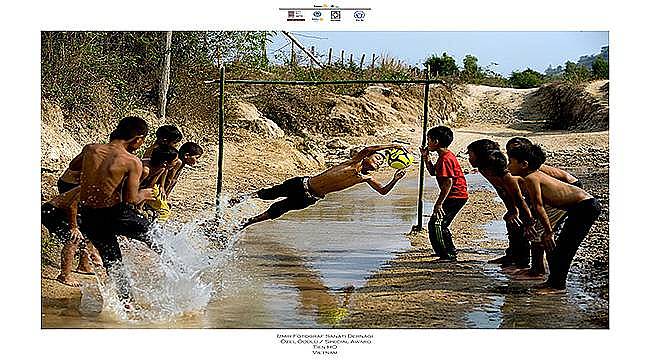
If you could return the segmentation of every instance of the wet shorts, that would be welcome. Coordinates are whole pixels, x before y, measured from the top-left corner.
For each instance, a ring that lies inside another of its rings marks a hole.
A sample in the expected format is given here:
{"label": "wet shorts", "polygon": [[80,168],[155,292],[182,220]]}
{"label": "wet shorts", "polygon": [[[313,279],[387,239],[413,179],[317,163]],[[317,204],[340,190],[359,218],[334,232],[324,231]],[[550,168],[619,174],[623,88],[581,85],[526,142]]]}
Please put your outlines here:
{"label": "wet shorts", "polygon": [[55,236],[59,240],[66,243],[70,238],[71,235],[70,230],[70,225],[68,219],[68,214],[64,210],[57,208],[50,203],[46,203],[41,206],[41,223],[47,228],[51,235]]}
{"label": "wet shorts", "polygon": [[257,192],[258,198],[265,200],[273,200],[282,197],[286,198],[273,204],[267,211],[271,218],[276,218],[289,211],[303,209],[314,204],[322,198],[314,194],[309,187],[309,177],[295,177],[285,181],[282,184],[260,190]]}

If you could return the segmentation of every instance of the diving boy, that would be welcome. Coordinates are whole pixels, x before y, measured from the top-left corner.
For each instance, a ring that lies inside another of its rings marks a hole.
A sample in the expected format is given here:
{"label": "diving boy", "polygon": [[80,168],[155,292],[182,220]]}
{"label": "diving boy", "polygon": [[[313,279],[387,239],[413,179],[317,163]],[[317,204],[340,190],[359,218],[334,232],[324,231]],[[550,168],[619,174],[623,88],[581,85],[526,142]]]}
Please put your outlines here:
{"label": "diving boy", "polygon": [[264,200],[274,200],[282,197],[286,198],[272,204],[266,211],[244,222],[242,228],[263,221],[277,218],[289,211],[303,209],[314,204],[330,193],[340,191],[361,183],[366,183],[377,192],[383,195],[389,193],[398,181],[405,175],[405,171],[400,170],[395,173],[393,178],[385,187],[371,176],[370,172],[378,170],[385,157],[378,151],[403,147],[400,145],[390,144],[371,146],[364,148],[348,160],[332,167],[313,177],[296,177],[289,179],[278,185],[263,189],[248,195],[241,196],[230,201],[231,206],[249,197],[258,198]]}
{"label": "diving boy", "polygon": [[[509,163],[508,168],[513,175],[522,177],[525,181],[526,190],[530,198],[531,208],[542,223],[544,230],[541,238],[542,244],[547,251],[547,258],[549,265],[549,277],[540,292],[547,293],[562,291],[566,288],[566,280],[571,263],[581,242],[585,238],[601,211],[598,201],[590,194],[578,187],[565,183],[550,176],[539,169],[547,158],[539,145],[512,147],[508,152]],[[557,238],[557,242],[554,241],[552,226],[543,205],[549,205],[555,208],[563,209],[567,211],[564,225]]]}
{"label": "diving boy", "polygon": [[85,146],[81,154],[82,166],[80,185],[80,210],[82,231],[98,250],[108,274],[115,277],[118,293],[121,300],[131,302],[130,286],[121,266],[122,256],[116,235],[122,235],[145,242],[151,247],[151,240],[147,234],[151,223],[135,209],[141,201],[152,200],[152,189],[139,189],[142,171],[142,163],[132,152],[138,149],[143,143],[149,127],[143,119],[136,117],[127,117],[122,119],[110,136],[110,142],[106,144],[90,144]]}
{"label": "diving boy", "polygon": [[[430,175],[435,176],[439,186],[440,192],[434,206],[433,213],[428,225],[429,237],[434,252],[443,260],[456,261],[456,250],[449,227],[455,217],[468,200],[467,185],[463,172],[455,155],[448,148],[453,140],[453,133],[450,128],[443,126],[437,126],[427,131],[427,146],[420,149],[426,167]],[[437,162],[433,162],[430,155],[433,151],[438,154]]]}
{"label": "diving boy", "polygon": [[525,233],[531,234],[534,220],[529,209],[524,200],[516,178],[507,171],[507,160],[505,155],[500,151],[497,143],[487,139],[481,139],[468,144],[469,163],[474,167],[493,185],[499,197],[506,207],[507,211],[503,218],[506,224],[509,243],[505,256],[489,261],[491,263],[497,263],[507,266],[513,265],[519,268],[528,268],[530,260],[530,248]]}

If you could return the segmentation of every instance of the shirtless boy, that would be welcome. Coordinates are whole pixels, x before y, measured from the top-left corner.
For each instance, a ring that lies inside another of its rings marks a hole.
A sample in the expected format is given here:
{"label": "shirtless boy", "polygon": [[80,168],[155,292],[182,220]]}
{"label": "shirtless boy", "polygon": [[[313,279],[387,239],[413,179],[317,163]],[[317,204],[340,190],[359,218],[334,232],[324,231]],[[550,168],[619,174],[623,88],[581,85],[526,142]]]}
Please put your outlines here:
{"label": "shirtless boy", "polygon": [[[77,209],[79,197],[79,186],[69,191],[59,195],[42,205],[41,210],[41,223],[47,228],[51,235],[56,237],[64,243],[61,253],[61,269],[60,274],[56,277],[58,281],[66,285],[77,287],[81,284],[72,277],[73,259],[78,247],[86,242],[78,227],[77,215],[78,213]],[[101,261],[96,249],[89,242],[82,251],[77,269],[77,273],[92,274],[93,270],[90,264],[90,257],[96,266],[101,266]]]}
{"label": "shirtless boy", "polygon": [[168,170],[164,186],[166,196],[168,199],[181,174],[184,168],[189,165],[190,167],[195,165],[204,152],[203,148],[199,144],[192,142],[185,142],[179,149],[178,159],[173,163],[172,168]]}
{"label": "shirtless boy", "polygon": [[244,222],[243,228],[262,221],[278,218],[289,211],[303,209],[314,204],[328,194],[333,192],[340,191],[361,183],[366,183],[376,191],[383,195],[387,194],[406,173],[402,170],[397,171],[391,181],[385,187],[371,176],[370,172],[378,170],[385,157],[378,151],[396,148],[402,148],[402,145],[390,144],[370,146],[363,149],[356,154],[349,160],[334,166],[313,177],[296,177],[289,179],[278,185],[260,190],[252,194],[241,196],[230,201],[231,206],[249,197],[258,198],[264,200],[274,200],[282,197],[286,198],[271,205],[268,210]]}
{"label": "shirtless boy", "polygon": [[[525,180],[526,190],[530,198],[531,208],[534,212],[536,217],[542,222],[544,230],[541,239],[543,245],[548,254],[549,276],[540,293],[546,293],[560,292],[566,289],[566,280],[571,263],[581,242],[585,238],[601,211],[598,201],[590,194],[578,187],[563,182],[541,171],[540,168],[546,159],[544,152],[538,145],[514,147],[508,151],[509,164],[508,168],[513,175],[520,176]],[[554,241],[553,229],[545,210],[544,205],[549,205],[555,208],[567,210],[565,223],[557,238],[557,242]]]}
{"label": "shirtless boy", "polygon": [[518,184],[518,178],[511,175],[507,170],[507,158],[501,152],[497,143],[487,139],[482,139],[473,142],[467,146],[470,164],[477,169],[495,189],[499,197],[505,204],[507,211],[503,218],[506,223],[509,244],[505,256],[489,261],[493,263],[497,263],[507,266],[513,265],[520,268],[528,268],[530,260],[530,248],[525,233],[531,234],[534,220],[529,209],[524,200]]}
{"label": "shirtless boy", "polygon": [[121,267],[122,256],[117,239],[117,234],[144,241],[151,247],[151,242],[147,234],[150,224],[144,216],[136,211],[135,206],[143,201],[152,199],[152,189],[139,189],[142,171],[142,162],[132,153],[143,144],[148,128],[146,121],[137,117],[126,117],[120,121],[116,129],[111,134],[109,144],[90,144],[85,146],[82,152],[82,166],[80,186],[80,210],[82,231],[98,250],[108,274],[113,275],[110,269],[114,269],[119,298],[130,303],[131,298],[130,287]]}
{"label": "shirtless boy", "polygon": [[[529,237],[530,241],[531,263],[530,269],[526,271],[514,274],[521,280],[534,280],[543,279],[546,272],[544,261],[544,250],[541,245],[541,241],[540,237],[543,232],[543,226],[539,219],[535,219],[533,234]],[[539,170],[544,173],[560,181],[582,188],[583,186],[580,180],[571,174],[561,169],[543,163]],[[545,210],[553,229],[555,230],[562,226],[565,215],[565,211],[546,205]],[[532,146],[533,144],[529,139],[522,137],[514,137],[507,142],[506,147],[507,151],[519,146]],[[520,178],[521,188],[525,189],[524,180]],[[525,199],[530,199],[523,190]]]}
{"label": "shirtless boy", "polygon": [[142,161],[143,165],[143,179],[140,184],[140,188],[153,188],[153,196],[154,200],[148,200],[144,202],[144,207],[147,213],[151,215],[150,218],[154,218],[161,222],[168,220],[170,213],[170,209],[167,202],[165,193],[162,191],[161,180],[166,172],[171,169],[174,163],[178,158],[178,151],[170,145],[160,145],[153,150],[150,158]]}

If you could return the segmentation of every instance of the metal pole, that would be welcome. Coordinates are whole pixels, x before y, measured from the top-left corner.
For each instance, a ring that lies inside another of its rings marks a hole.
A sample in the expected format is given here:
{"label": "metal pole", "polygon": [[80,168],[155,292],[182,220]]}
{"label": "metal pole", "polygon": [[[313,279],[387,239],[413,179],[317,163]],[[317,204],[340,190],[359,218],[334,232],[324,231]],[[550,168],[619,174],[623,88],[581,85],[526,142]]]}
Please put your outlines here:
{"label": "metal pole", "polygon": [[[413,229],[417,231],[422,231],[423,219],[423,198],[425,158],[422,156],[420,161],[419,176],[418,202],[417,215],[417,224]],[[422,123],[422,142],[421,146],[424,148],[427,144],[427,137],[426,137],[428,117],[429,83],[429,70],[428,65],[425,71],[425,77],[426,81],[425,85],[424,102],[424,111]]]}
{"label": "metal pole", "polygon": [[225,71],[225,67],[221,66],[220,71],[219,94],[219,137],[218,135],[219,149],[217,163],[218,168],[217,171],[216,198],[216,215],[219,216],[220,210],[220,200],[222,189],[223,171],[223,164],[224,142],[223,138],[224,128],[224,99]]}

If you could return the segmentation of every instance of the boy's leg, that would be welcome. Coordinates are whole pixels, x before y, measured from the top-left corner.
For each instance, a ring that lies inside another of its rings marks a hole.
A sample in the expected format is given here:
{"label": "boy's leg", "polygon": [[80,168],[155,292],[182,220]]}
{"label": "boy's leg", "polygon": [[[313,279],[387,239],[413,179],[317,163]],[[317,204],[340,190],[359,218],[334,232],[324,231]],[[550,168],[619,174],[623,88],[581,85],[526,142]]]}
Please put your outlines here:
{"label": "boy's leg", "polygon": [[445,250],[443,234],[442,233],[442,219],[437,219],[434,214],[429,221],[428,226],[428,234],[431,245],[435,255],[441,257],[447,257],[448,255]]}
{"label": "boy's leg", "polygon": [[78,281],[74,280],[72,276],[73,261],[76,250],[77,250],[78,244],[70,240],[65,243],[61,252],[61,269],[60,273],[57,277],[58,281],[66,285],[77,287],[81,285]]}
{"label": "boy's leg", "polygon": [[514,226],[506,224],[507,230],[507,234],[510,244],[512,244],[512,264],[519,268],[525,268],[529,267],[530,261],[530,246],[527,240],[524,235],[524,231],[523,227],[519,226]]}
{"label": "boy's leg", "polygon": [[275,219],[292,210],[300,210],[314,204],[317,201],[304,198],[300,196],[292,195],[280,201],[274,203],[263,213],[248,220],[242,225],[242,229],[253,224],[266,220]]}
{"label": "boy's leg", "polygon": [[453,243],[451,231],[449,229],[453,220],[468,200],[466,199],[447,198],[443,204],[443,209],[445,213],[443,219],[441,228],[442,232],[442,236],[446,254],[449,259],[456,260],[456,249]]}
{"label": "boy's leg", "polygon": [[549,267],[549,277],[547,281],[547,285],[552,288],[560,290],[566,288],[566,280],[570,266],[580,244],[587,234],[600,213],[600,206],[596,199],[591,198],[583,201],[567,212],[566,220],[556,242],[556,246],[548,257]]}
{"label": "boy's leg", "polygon": [[94,271],[91,262],[89,253],[87,249],[80,249],[79,253],[80,253],[79,263],[76,270],[77,272],[90,275],[94,274]]}
{"label": "boy's leg", "polygon": [[274,200],[281,197],[288,197],[294,189],[300,189],[303,187],[302,182],[302,178],[298,177],[294,177],[283,182],[282,184],[276,185],[270,188],[265,188],[260,190],[255,193],[260,199],[265,200]]}

